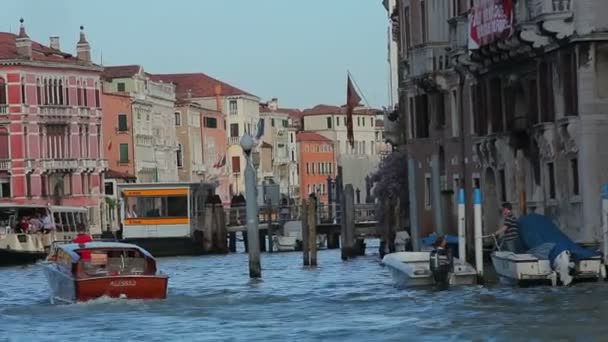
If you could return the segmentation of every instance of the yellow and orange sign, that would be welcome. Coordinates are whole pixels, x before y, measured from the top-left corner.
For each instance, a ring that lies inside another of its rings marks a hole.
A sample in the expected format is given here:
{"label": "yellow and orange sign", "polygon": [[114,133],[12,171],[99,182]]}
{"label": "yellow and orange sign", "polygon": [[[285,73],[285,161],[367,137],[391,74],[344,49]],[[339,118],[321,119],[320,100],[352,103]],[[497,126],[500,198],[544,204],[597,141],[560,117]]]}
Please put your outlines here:
{"label": "yellow and orange sign", "polygon": [[159,217],[152,217],[148,218],[124,218],[124,225],[170,225],[189,224],[189,218],[185,217],[165,217],[167,218]]}
{"label": "yellow and orange sign", "polygon": [[171,189],[149,189],[127,190],[123,190],[123,195],[128,197],[131,196],[181,196],[186,196],[188,193],[188,189],[184,188],[175,188]]}

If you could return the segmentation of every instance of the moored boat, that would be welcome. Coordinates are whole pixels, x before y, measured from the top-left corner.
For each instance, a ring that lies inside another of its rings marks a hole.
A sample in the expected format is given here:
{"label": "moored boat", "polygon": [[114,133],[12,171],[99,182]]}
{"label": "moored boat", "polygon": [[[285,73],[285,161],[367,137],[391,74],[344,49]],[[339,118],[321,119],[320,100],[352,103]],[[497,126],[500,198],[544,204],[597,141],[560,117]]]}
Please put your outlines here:
{"label": "moored boat", "polygon": [[597,280],[605,278],[605,268],[603,267],[600,253],[585,248],[574,242],[555,225],[548,217],[534,213],[521,217],[518,222],[521,244],[526,252],[517,254],[504,251],[497,251],[492,253],[492,261],[499,278],[504,282],[515,284],[522,284],[540,281],[550,281],[554,286],[558,283],[569,286],[573,281],[588,280]]}
{"label": "moored boat", "polygon": [[49,282],[51,293],[51,302],[61,301],[70,303],[85,301],[101,297],[136,299],[165,299],[167,294],[168,276],[161,273],[157,270],[156,260],[149,252],[136,245],[112,242],[93,241],[85,244],[66,243],[68,244],[54,243],[47,259],[43,265],[45,274]]}
{"label": "moored boat", "polygon": [[[395,285],[401,288],[405,287],[430,286],[435,284],[430,262],[431,252],[397,252],[385,255],[382,262],[391,272]],[[477,272],[471,265],[456,258],[455,257],[453,266],[448,275],[448,279],[449,285],[455,286],[462,285],[469,285],[477,283]]]}

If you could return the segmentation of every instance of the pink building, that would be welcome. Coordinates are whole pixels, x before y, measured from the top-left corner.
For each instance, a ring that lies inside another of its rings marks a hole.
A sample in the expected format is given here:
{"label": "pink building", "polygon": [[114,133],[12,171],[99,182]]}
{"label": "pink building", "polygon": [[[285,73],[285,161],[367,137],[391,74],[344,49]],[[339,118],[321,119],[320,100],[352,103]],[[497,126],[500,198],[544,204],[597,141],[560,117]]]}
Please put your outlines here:
{"label": "pink building", "polygon": [[71,205],[90,208],[91,229],[95,232],[101,227],[101,216],[103,173],[107,164],[103,161],[101,132],[102,122],[100,83],[101,67],[91,62],[91,49],[81,28],[76,57],[61,51],[58,37],[51,37],[49,47],[33,41],[28,37],[22,20],[19,34],[0,32],[0,201],[4,202]]}

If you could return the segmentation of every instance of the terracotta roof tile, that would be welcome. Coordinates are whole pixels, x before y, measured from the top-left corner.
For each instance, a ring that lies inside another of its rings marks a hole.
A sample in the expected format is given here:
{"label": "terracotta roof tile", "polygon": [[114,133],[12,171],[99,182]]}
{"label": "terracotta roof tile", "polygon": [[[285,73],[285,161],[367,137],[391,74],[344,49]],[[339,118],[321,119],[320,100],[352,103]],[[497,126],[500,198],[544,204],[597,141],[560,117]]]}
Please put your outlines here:
{"label": "terracotta roof tile", "polygon": [[141,66],[139,65],[125,65],[121,66],[112,66],[104,67],[104,71],[102,77],[109,80],[117,78],[129,78],[137,74],[140,70]]}
{"label": "terracotta roof tile", "polygon": [[154,74],[150,76],[152,80],[174,83],[176,86],[176,92],[178,97],[185,96],[190,89],[191,93],[191,97],[212,97],[216,96],[216,87],[219,87],[220,92],[219,95],[224,96],[233,96],[242,95],[255,96],[250,93],[240,89],[202,73],[187,73],[183,74]]}
{"label": "terracotta roof tile", "polygon": [[[321,104],[312,108],[302,111],[302,116],[315,115],[321,115],[342,114],[346,114],[346,107],[344,106],[339,107],[330,105]],[[354,113],[360,115],[378,115],[379,110],[367,108],[355,108]]]}
{"label": "terracotta roof tile", "polygon": [[304,141],[311,142],[309,141],[326,142],[332,142],[331,140],[319,134],[310,132],[301,132],[296,135],[296,141],[299,142]]}
{"label": "terracotta roof tile", "polygon": [[[60,51],[41,44],[32,40],[32,60],[34,61],[56,63],[72,65],[89,65],[96,66],[96,65],[79,59],[71,54]],[[0,32],[0,61],[5,60],[24,59],[17,52],[16,45],[15,45],[17,36],[15,34],[6,32]]]}

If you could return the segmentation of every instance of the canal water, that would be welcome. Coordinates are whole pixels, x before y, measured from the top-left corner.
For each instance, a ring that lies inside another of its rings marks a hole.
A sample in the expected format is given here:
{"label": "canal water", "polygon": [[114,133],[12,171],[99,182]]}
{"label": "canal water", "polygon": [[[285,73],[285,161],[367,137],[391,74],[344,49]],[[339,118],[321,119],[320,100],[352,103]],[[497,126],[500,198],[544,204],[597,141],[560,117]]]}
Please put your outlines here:
{"label": "canal water", "polygon": [[[163,258],[159,260],[161,268],[171,276],[169,295],[167,301],[137,301],[102,299],[83,304],[65,305],[49,305],[46,280],[38,266],[0,268],[0,341],[299,341],[472,341],[546,341],[584,341],[605,340],[608,332],[608,283],[580,284],[567,288],[544,287],[513,289],[496,285],[467,287],[441,292],[430,290],[402,290],[393,288],[389,272],[381,266],[377,254],[342,263],[338,249],[319,252],[319,265],[315,270],[301,267],[301,253],[262,254],[263,280],[251,282],[248,277],[247,255],[243,253],[221,256]],[[369,255],[378,249],[368,248]]]}

